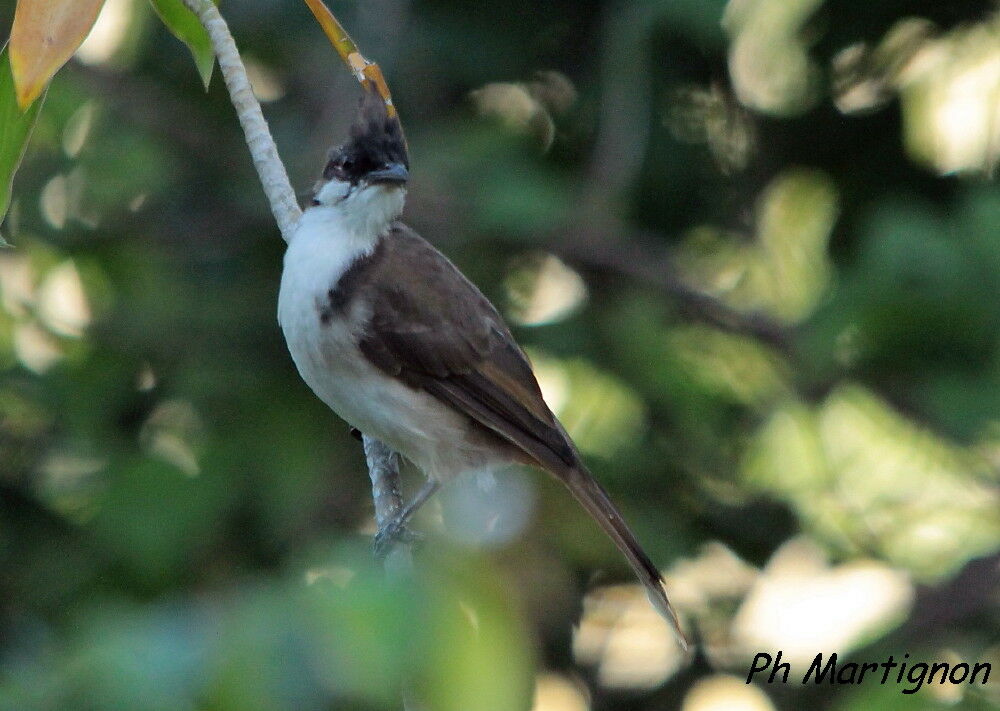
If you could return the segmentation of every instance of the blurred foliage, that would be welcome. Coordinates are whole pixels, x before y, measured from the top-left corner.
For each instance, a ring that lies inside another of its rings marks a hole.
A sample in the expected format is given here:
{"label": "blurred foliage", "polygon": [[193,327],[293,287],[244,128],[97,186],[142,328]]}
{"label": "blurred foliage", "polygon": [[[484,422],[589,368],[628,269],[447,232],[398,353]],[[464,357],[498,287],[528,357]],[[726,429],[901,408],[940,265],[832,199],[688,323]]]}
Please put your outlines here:
{"label": "blurred foliage", "polygon": [[[532,473],[456,481],[417,522],[426,534],[412,579],[388,579],[370,559],[371,503],[360,446],[299,380],[274,322],[282,249],[223,88],[216,77],[206,94],[187,51],[139,0],[109,0],[92,34],[50,88],[2,230],[14,247],[0,253],[0,709],[395,709],[403,687],[430,710],[606,711],[632,709],[987,709],[1000,703],[996,686],[930,685],[911,696],[892,686],[782,687],[742,683],[755,651],[833,652],[866,662],[901,657],[1000,664],[1000,617],[995,598],[1000,526],[1000,195],[993,179],[1000,151],[1000,11],[992,1],[669,0],[471,3],[452,0],[351,0],[333,7],[368,56],[384,67],[409,135],[414,175],[405,219],[455,260],[511,318],[548,398],[667,576],[671,594],[700,644],[696,657],[682,655],[611,546],[556,484]],[[295,184],[304,194],[352,116],[358,89],[301,3],[223,3]],[[14,3],[6,2],[0,20],[9,28]]]}

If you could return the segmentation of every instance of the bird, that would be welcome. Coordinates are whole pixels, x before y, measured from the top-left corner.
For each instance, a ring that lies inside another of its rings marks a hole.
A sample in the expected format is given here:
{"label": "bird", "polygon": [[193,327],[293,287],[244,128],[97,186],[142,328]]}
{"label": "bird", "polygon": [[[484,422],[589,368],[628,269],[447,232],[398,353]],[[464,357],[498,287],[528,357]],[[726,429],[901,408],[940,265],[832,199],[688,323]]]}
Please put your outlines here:
{"label": "bird", "polygon": [[688,645],[659,573],[606,491],[587,469],[575,444],[545,402],[528,358],[518,344],[496,308],[466,276],[444,255],[399,219],[403,213],[410,166],[408,148],[398,115],[372,86],[364,91],[347,141],[332,150],[285,253],[278,300],[278,320],[299,375],[318,397],[352,427],[390,447],[421,470],[429,481],[405,512],[407,516],[440,485],[470,471],[498,470],[513,465],[532,465],[546,471],[562,482],[622,553],[646,591],[652,605],[669,622],[685,650]]}

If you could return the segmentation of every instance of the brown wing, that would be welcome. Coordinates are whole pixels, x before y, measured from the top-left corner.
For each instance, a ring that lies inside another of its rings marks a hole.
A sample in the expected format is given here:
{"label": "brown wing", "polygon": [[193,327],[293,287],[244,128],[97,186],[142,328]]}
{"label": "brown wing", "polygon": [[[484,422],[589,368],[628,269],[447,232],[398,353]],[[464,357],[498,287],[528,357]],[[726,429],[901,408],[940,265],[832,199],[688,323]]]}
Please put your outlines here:
{"label": "brown wing", "polygon": [[378,368],[414,387],[420,388],[516,445],[546,469],[561,479],[620,549],[647,590],[652,603],[673,624],[684,647],[688,646],[665,592],[662,578],[603,488],[583,466],[567,436],[545,404],[529,363],[492,305],[445,257],[403,224],[396,224],[366,268],[366,277],[344,285],[369,290],[366,301],[375,305],[366,335],[360,341],[361,350]]}
{"label": "brown wing", "polygon": [[516,343],[493,306],[444,256],[405,225],[396,222],[380,247],[381,257],[363,288],[374,307],[368,327],[359,344],[364,355],[383,371],[425,391],[521,448],[546,468],[560,470],[578,463],[576,452],[544,401],[528,360]]}

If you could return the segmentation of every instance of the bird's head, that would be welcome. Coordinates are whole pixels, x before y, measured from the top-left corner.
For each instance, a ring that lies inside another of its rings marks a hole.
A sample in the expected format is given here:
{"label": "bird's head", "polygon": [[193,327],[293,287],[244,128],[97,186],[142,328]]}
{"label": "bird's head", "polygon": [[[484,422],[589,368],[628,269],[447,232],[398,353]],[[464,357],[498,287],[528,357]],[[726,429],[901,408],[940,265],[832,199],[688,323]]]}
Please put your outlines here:
{"label": "bird's head", "polygon": [[398,116],[390,116],[385,103],[375,90],[367,89],[362,97],[357,117],[351,128],[349,139],[345,143],[331,151],[321,178],[315,186],[312,206],[337,210],[348,220],[362,228],[380,231],[401,215],[404,203],[409,163],[407,147]]}

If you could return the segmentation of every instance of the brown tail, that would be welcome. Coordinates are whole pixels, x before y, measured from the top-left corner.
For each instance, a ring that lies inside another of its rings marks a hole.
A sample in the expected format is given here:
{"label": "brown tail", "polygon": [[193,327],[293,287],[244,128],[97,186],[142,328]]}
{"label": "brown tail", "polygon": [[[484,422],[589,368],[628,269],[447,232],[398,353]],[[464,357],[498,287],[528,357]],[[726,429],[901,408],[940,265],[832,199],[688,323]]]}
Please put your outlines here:
{"label": "brown tail", "polygon": [[681,629],[678,618],[666,595],[661,574],[643,550],[607,493],[597,480],[582,465],[556,474],[566,485],[574,496],[608,535],[624,556],[646,589],[648,598],[654,607],[672,626],[682,647],[688,649],[688,641]]}

